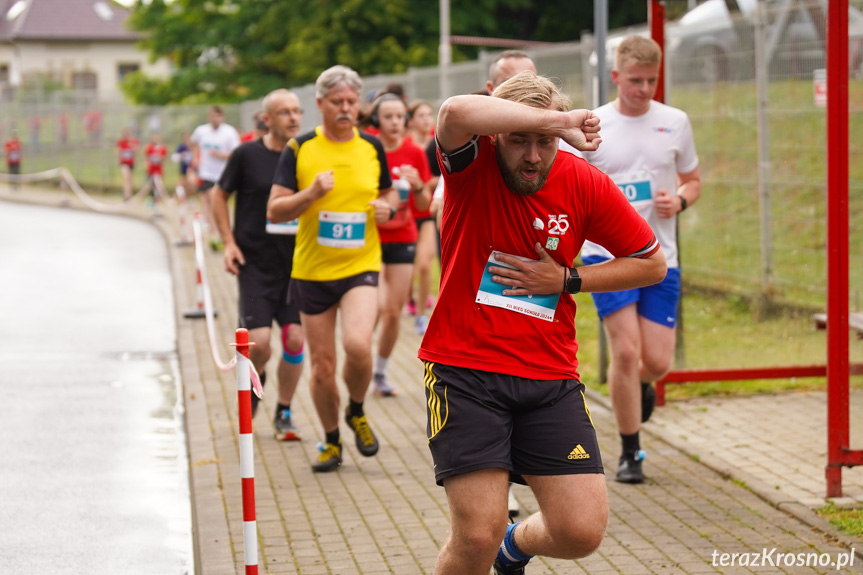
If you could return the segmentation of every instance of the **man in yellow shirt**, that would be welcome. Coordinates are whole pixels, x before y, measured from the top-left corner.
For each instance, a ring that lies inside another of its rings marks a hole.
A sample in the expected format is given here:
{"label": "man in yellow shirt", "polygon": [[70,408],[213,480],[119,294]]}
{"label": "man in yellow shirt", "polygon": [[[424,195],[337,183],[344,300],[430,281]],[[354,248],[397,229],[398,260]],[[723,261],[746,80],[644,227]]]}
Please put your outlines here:
{"label": "man in yellow shirt", "polygon": [[316,101],[322,117],[322,125],[290,141],[281,156],[275,175],[268,205],[268,219],[274,223],[299,219],[289,299],[299,306],[302,326],[306,335],[312,371],[311,394],[326,435],[313,471],[324,472],[337,469],[343,460],[339,428],[339,393],[336,381],[336,321],[341,311],[341,336],[345,357],[343,375],[350,397],[345,419],[354,432],[358,450],[365,456],[374,456],[378,450],[378,443],[364,414],[363,403],[372,375],[372,336],[377,314],[377,285],[381,262],[381,248],[376,225],[392,218],[396,211],[399,195],[393,188],[383,148],[377,139],[355,129],[361,99],[362,83],[358,74],[349,68],[337,65],[324,71],[316,81]]}

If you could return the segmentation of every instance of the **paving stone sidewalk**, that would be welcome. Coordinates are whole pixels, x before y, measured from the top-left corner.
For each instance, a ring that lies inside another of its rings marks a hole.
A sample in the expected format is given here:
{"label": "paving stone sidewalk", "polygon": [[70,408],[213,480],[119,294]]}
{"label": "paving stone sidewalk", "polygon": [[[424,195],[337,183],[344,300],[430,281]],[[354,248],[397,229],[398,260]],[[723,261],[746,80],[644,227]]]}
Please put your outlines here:
{"label": "paving stone sidewalk", "polygon": [[[704,400],[673,404],[658,411],[645,430],[648,482],[636,487],[613,482],[618,446],[613,417],[601,396],[591,393],[592,412],[605,458],[611,513],[607,535],[598,552],[583,561],[534,560],[528,574],[836,573],[836,567],[730,567],[717,564],[721,553],[796,553],[826,553],[833,562],[852,545],[863,551],[863,541],[840,537],[810,510],[823,491],[823,428],[823,399],[816,394],[795,394],[747,400]],[[275,385],[268,385],[255,422],[255,470],[260,574],[397,574],[432,573],[438,549],[448,535],[449,522],[444,490],[435,485],[425,435],[425,407],[421,365],[415,356],[420,340],[407,316],[389,371],[400,393],[394,398],[368,397],[367,414],[382,446],[377,457],[363,458],[356,450],[345,427],[345,463],[337,473],[313,474],[310,467],[322,436],[308,391],[308,367],[292,408],[304,438],[301,442],[279,443],[273,438],[272,415],[275,404]],[[169,210],[167,217],[154,221],[166,235],[175,282],[178,345],[186,406],[198,574],[215,575],[243,574],[243,529],[236,413],[236,380],[233,372],[221,373],[213,362],[204,321],[184,319],[181,313],[195,303],[195,268],[192,248],[174,246],[178,233],[176,214]],[[227,360],[236,324],[236,282],[222,270],[221,254],[206,250],[206,265],[216,310],[217,353]],[[58,206],[58,192],[29,190],[26,201]],[[857,498],[862,484],[857,469],[844,472],[847,494]],[[536,503],[527,487],[515,486],[515,493],[525,513],[536,510]],[[857,555],[853,566],[840,572],[863,572],[863,557]],[[11,193],[0,183],[0,199],[10,199]],[[146,209],[136,208],[134,217],[149,217]],[[766,477],[760,467],[774,473]]]}

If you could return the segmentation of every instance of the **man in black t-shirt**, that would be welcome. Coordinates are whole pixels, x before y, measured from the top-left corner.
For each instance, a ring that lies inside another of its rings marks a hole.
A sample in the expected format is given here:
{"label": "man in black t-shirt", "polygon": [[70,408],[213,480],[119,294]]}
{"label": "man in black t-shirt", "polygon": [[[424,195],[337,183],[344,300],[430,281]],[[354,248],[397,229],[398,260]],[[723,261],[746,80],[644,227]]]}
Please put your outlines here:
{"label": "man in black t-shirt", "polygon": [[[284,441],[301,439],[291,419],[290,404],[302,371],[304,337],[297,307],[286,302],[291,273],[296,229],[296,222],[273,224],[267,221],[266,213],[273,177],[282,151],[290,140],[299,132],[302,116],[299,100],[295,94],[281,88],[268,94],[262,101],[262,118],[270,131],[260,138],[243,144],[234,150],[212,195],[214,215],[224,244],[225,269],[239,278],[239,325],[249,330],[250,358],[264,384],[266,378],[265,367],[271,355],[271,327],[274,319],[281,328],[282,355],[277,371],[279,384],[278,401],[274,422],[276,438]],[[235,191],[236,197],[234,230],[231,229],[227,200]],[[252,416],[257,409],[257,397],[252,394]]]}

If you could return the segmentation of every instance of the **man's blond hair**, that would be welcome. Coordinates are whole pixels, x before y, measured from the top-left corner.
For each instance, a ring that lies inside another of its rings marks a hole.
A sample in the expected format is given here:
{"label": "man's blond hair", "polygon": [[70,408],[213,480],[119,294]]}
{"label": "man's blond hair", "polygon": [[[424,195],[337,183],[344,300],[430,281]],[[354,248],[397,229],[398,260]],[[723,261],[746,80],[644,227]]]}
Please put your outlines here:
{"label": "man's blond hair", "polygon": [[529,71],[522,71],[495,88],[492,96],[512,101],[541,109],[548,109],[560,111],[568,111],[571,105],[571,100],[549,79]]}
{"label": "man's blond hair", "polygon": [[637,35],[632,35],[624,39],[617,48],[615,55],[615,69],[619,70],[627,63],[631,61],[639,66],[654,66],[660,63],[662,56],[662,51],[660,45],[652,39]]}

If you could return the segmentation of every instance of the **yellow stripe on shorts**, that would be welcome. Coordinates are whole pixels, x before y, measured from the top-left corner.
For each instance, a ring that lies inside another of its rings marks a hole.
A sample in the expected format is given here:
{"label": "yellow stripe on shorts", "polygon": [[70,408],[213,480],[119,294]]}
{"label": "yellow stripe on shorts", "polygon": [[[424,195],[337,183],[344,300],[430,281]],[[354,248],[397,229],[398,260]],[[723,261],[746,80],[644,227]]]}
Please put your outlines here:
{"label": "yellow stripe on shorts", "polygon": [[581,393],[584,402],[585,410],[592,426],[595,430],[595,426],[592,420],[592,416],[591,415],[590,410],[586,401],[586,398],[583,391]]}
{"label": "yellow stripe on shorts", "polygon": [[446,401],[446,388],[444,388],[443,404],[440,396],[434,388],[438,380],[432,371],[433,363],[428,362],[424,362],[425,369],[424,382],[426,388],[428,392],[428,401],[427,401],[429,429],[429,439],[433,438],[442,428],[446,422],[446,417],[448,413]]}

